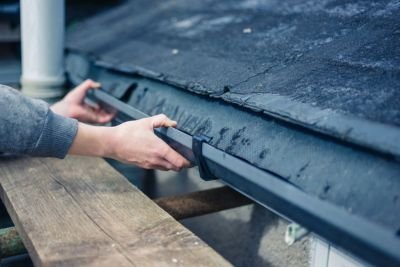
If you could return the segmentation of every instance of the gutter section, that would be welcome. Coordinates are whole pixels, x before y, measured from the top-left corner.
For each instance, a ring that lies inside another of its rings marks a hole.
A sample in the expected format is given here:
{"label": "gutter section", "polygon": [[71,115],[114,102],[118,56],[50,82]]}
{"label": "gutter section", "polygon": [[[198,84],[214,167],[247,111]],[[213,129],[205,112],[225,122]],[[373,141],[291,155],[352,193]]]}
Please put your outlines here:
{"label": "gutter section", "polygon": [[[118,111],[117,124],[132,119],[138,119],[159,113],[164,113],[178,120],[179,129],[158,130],[155,132],[177,150],[191,160],[195,161],[192,149],[193,136],[204,134],[215,137],[210,143],[202,146],[202,156],[211,173],[235,189],[275,212],[300,224],[311,231],[359,257],[376,265],[395,266],[399,264],[399,239],[396,233],[400,227],[398,218],[399,204],[394,200],[398,199],[400,166],[397,162],[378,153],[332,139],[264,115],[233,106],[214,99],[183,91],[169,85],[145,78],[141,75],[111,70],[112,66],[93,66],[89,59],[73,53],[68,65],[69,77],[73,83],[78,83],[88,77],[100,81],[104,88],[93,92],[92,99]],[[239,130],[220,142],[219,134],[225,135],[224,126],[230,126]],[[238,149],[225,141],[233,141],[244,149]],[[265,158],[263,147],[269,144],[270,150]],[[248,125],[251,132],[242,131],[243,125]],[[247,138],[254,138],[253,143],[249,145]]]}
{"label": "gutter section", "polygon": [[[216,148],[204,142],[201,156],[205,161],[211,173],[222,180],[231,187],[278,214],[301,225],[320,236],[328,240],[337,246],[373,264],[380,266],[398,266],[400,262],[400,240],[395,234],[388,231],[359,217],[353,215],[335,206],[307,194],[298,188],[275,175],[262,170],[242,160]],[[144,113],[108,94],[102,90],[93,90],[88,97],[93,101],[99,102],[109,108],[115,109],[124,116],[119,116],[119,122],[131,119],[140,119],[148,116]],[[169,128],[163,128],[154,130],[160,137],[194,163],[194,156],[192,147],[193,137],[177,129]]]}

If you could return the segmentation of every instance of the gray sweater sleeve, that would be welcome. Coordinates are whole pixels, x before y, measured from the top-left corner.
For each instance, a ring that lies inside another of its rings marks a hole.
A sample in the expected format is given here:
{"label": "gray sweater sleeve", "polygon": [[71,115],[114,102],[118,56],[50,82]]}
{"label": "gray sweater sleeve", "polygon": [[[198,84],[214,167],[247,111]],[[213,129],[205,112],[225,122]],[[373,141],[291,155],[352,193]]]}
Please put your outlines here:
{"label": "gray sweater sleeve", "polygon": [[63,158],[65,157],[76,135],[78,124],[76,120],[60,116],[52,112],[49,108],[48,104],[43,101],[31,99],[23,95],[16,90],[0,84],[0,152],[4,152],[18,154],[24,154],[34,156],[52,157]]}

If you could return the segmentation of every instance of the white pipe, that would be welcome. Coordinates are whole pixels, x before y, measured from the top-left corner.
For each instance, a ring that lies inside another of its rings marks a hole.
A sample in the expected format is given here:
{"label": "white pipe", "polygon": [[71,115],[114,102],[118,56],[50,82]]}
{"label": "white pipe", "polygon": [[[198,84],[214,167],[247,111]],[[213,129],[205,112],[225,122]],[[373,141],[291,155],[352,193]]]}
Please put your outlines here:
{"label": "white pipe", "polygon": [[64,46],[65,24],[65,0],[21,0],[21,25],[22,59],[22,75],[21,77],[22,91],[29,96],[39,98],[53,98],[60,97],[63,93],[63,86],[65,82],[64,63]]}

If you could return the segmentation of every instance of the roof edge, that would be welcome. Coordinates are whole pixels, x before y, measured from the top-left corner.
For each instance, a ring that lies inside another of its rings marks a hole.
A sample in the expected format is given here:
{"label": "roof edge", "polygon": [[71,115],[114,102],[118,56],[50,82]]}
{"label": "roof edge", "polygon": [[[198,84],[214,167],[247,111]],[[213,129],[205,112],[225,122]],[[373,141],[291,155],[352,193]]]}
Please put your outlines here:
{"label": "roof edge", "polygon": [[[174,86],[178,88],[202,95],[206,95],[211,98],[221,99],[222,101],[244,107],[256,112],[261,112],[276,119],[284,121],[307,129],[360,147],[368,150],[372,150],[386,156],[393,157],[396,161],[400,161],[400,128],[393,126],[355,117],[350,115],[345,115],[337,113],[332,110],[328,109],[323,110],[303,103],[294,101],[287,97],[268,93],[259,94],[257,97],[263,97],[265,101],[262,109],[253,105],[251,97],[243,99],[240,95],[229,92],[223,92],[217,95],[205,90],[203,85],[191,82],[161,73],[156,72],[139,66],[122,64],[116,60],[111,58],[98,58],[92,55],[73,49],[67,49],[67,70],[71,70],[71,74],[77,76],[85,77],[85,75],[78,72],[88,72],[91,66],[101,67],[126,74],[133,75],[138,75]],[[68,68],[68,65],[73,67]]]}

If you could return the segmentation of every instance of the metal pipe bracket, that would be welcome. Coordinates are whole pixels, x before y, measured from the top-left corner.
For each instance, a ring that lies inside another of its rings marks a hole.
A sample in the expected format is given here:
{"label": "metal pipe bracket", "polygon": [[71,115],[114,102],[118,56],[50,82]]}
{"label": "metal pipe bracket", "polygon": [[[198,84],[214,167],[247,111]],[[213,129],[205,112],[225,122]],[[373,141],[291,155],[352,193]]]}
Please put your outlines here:
{"label": "metal pipe bracket", "polygon": [[210,142],[212,138],[204,135],[202,134],[198,134],[200,135],[194,135],[192,139],[192,149],[194,156],[196,164],[198,165],[200,176],[203,180],[207,181],[219,179],[214,175],[213,175],[208,166],[203,156],[203,143],[208,143]]}

